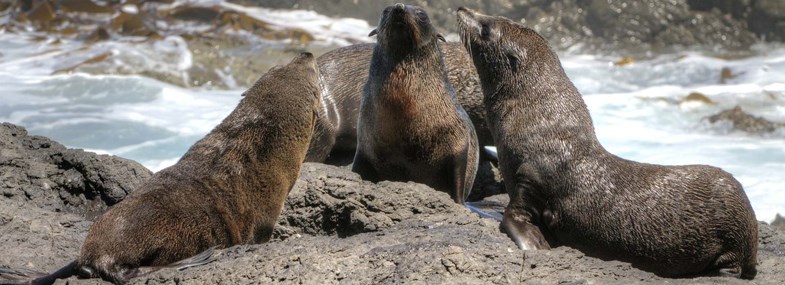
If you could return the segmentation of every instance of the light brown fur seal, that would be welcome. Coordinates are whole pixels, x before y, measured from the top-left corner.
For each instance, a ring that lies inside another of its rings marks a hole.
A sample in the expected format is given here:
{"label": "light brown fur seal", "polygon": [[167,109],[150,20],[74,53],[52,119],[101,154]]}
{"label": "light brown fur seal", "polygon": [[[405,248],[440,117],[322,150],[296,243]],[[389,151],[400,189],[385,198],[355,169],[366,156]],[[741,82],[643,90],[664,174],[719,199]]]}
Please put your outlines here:
{"label": "light brown fur seal", "polygon": [[[54,274],[27,281],[33,284],[51,284],[55,279],[76,274],[85,277],[99,277],[117,283],[123,283],[132,278],[217,246],[224,247],[239,244],[266,242],[270,237],[285,200],[299,174],[315,124],[319,95],[316,62],[311,53],[302,53],[285,66],[273,68],[248,90],[234,111],[208,134],[192,146],[176,164],[157,173],[127,197],[98,218],[91,228],[77,260]],[[184,262],[199,262],[207,255]]]}
{"label": "light brown fur seal", "polygon": [[459,30],[466,48],[470,53],[480,76],[489,126],[497,146],[500,166],[511,201],[505,211],[502,225],[515,242],[523,249],[547,249],[551,246],[569,245],[597,257],[624,260],[639,268],[669,277],[716,273],[751,278],[755,276],[758,230],[754,213],[740,183],[728,173],[718,168],[704,165],[667,166],[639,163],[620,158],[606,151],[597,140],[588,110],[580,94],[565,74],[558,58],[545,39],[533,31],[505,18],[486,16],[461,7],[458,11]]}
{"label": "light brown fur seal", "polygon": [[450,194],[454,201],[463,204],[472,187],[477,169],[479,153],[477,139],[472,123],[458,101],[446,73],[441,49],[437,42],[442,37],[434,31],[426,13],[419,7],[397,4],[384,9],[378,28],[370,34],[378,34],[369,70],[369,78],[364,88],[358,123],[358,143],[352,170],[360,174],[363,179],[376,182],[383,180],[420,182]]}

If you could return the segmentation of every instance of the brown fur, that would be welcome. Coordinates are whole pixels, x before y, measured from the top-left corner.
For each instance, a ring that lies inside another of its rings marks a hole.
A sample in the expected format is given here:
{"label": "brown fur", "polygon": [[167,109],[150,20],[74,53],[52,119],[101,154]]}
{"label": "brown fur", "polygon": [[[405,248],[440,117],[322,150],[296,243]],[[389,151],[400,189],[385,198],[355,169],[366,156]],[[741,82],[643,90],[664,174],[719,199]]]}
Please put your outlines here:
{"label": "brown fur", "polygon": [[265,242],[269,239],[284,202],[298,175],[306,153],[315,122],[319,93],[315,60],[309,52],[296,57],[288,66],[274,68],[261,78],[247,91],[235,110],[205,137],[194,144],[176,164],[157,173],[121,202],[109,209],[91,227],[76,264],[77,269],[90,275],[121,283],[142,272],[136,268],[150,266],[163,266],[196,254],[214,246],[225,247],[238,244]]}
{"label": "brown fur", "polygon": [[[351,163],[356,151],[357,139],[357,124],[363,87],[368,78],[371,58],[375,43],[353,45],[336,49],[321,56],[317,59],[321,75],[322,92],[320,114],[307,156],[306,161],[317,162],[339,165]],[[469,116],[477,133],[479,145],[494,145],[485,121],[485,113],[482,103],[482,92],[477,74],[469,56],[460,43],[438,43],[442,49],[448,78],[456,93],[458,100]],[[405,108],[406,111],[413,112],[414,108]]]}
{"label": "brown fur", "polygon": [[376,181],[386,180],[419,182],[450,194],[455,201],[462,204],[471,189],[477,169],[479,148],[471,121],[457,100],[455,93],[447,78],[438,36],[424,12],[418,7],[398,4],[387,7],[380,21],[377,41],[370,64],[369,77],[364,89],[358,122],[358,144],[352,170],[360,174],[365,180]]}
{"label": "brown fur", "polygon": [[471,55],[480,77],[489,125],[498,149],[500,168],[511,200],[504,214],[503,227],[520,247],[526,249],[546,249],[551,246],[566,245],[578,248],[590,255],[627,261],[640,268],[665,276],[686,276],[716,272],[748,278],[755,277],[757,242],[757,224],[754,213],[741,185],[728,173],[718,168],[704,165],[668,166],[639,163],[623,159],[607,152],[597,141],[589,112],[580,94],[564,73],[558,58],[548,45],[547,41],[535,32],[503,17],[490,17],[462,8],[458,12],[460,30],[464,44]]}

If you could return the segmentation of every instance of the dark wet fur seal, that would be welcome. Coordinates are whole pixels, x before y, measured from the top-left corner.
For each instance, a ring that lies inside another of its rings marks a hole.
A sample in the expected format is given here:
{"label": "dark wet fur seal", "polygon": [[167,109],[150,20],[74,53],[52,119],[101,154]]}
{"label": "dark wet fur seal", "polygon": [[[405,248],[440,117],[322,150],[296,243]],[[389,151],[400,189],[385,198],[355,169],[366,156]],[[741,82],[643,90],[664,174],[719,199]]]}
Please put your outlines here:
{"label": "dark wet fur seal", "polygon": [[363,179],[371,181],[391,180],[420,182],[447,193],[458,203],[463,204],[472,187],[478,164],[479,148],[473,126],[468,116],[461,106],[447,77],[442,53],[437,41],[443,38],[435,31],[426,14],[420,7],[398,4],[385,8],[379,24],[377,40],[369,69],[369,78],[364,88],[358,123],[358,143],[352,170],[360,174]]}
{"label": "dark wet fur seal", "polygon": [[[298,177],[314,127],[318,106],[318,73],[314,57],[308,52],[295,57],[290,64],[272,69],[243,94],[243,98],[234,111],[208,134],[192,146],[176,164],[157,173],[122,201],[108,210],[91,227],[78,259],[53,275],[34,280],[32,284],[54,283],[53,277],[65,277],[76,274],[85,277],[99,277],[117,283],[123,283],[132,278],[217,246],[224,247],[239,244],[266,242],[270,237],[287,195]],[[183,262],[201,262],[202,257]]]}
{"label": "dark wet fur seal", "polygon": [[[317,58],[320,71],[322,90],[320,115],[306,160],[310,162],[320,162],[336,165],[343,165],[351,163],[355,153],[357,144],[357,123],[363,87],[368,78],[370,62],[375,43],[349,45],[330,51]],[[482,104],[482,92],[476,71],[466,51],[460,43],[450,42],[437,42],[442,49],[448,78],[455,91],[459,101],[473,122],[479,144],[483,146],[493,146],[492,136],[486,125],[484,108]]]}
{"label": "dark wet fur seal", "polygon": [[704,165],[667,166],[639,163],[620,158],[606,151],[597,140],[588,110],[580,94],[565,74],[558,58],[545,39],[533,31],[502,17],[489,17],[461,7],[458,11],[459,31],[480,75],[488,121],[498,149],[500,167],[510,198],[502,226],[522,249],[547,249],[551,246],[568,245],[600,258],[624,260],[639,268],[667,277],[681,277],[716,273],[751,278],[755,277],[758,234],[756,218],[742,187],[730,174],[718,168]]}

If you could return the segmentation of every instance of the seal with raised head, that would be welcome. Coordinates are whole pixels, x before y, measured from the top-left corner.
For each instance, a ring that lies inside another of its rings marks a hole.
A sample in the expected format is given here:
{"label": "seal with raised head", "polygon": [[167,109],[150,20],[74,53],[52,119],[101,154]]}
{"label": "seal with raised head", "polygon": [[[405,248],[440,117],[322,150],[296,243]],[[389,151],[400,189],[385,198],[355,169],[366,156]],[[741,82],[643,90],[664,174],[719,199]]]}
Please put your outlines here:
{"label": "seal with raised head", "polygon": [[441,49],[437,43],[442,37],[435,31],[426,14],[420,7],[398,4],[385,8],[377,30],[372,31],[371,35],[377,34],[377,44],[374,49],[369,69],[369,78],[364,88],[358,123],[358,143],[352,170],[360,174],[363,179],[376,182],[383,180],[419,182],[450,194],[454,201],[463,204],[472,187],[478,164],[478,143],[472,123],[458,101],[452,86],[447,78]]}
{"label": "seal with raised head", "polygon": [[[364,43],[338,48],[318,57],[317,62],[320,70],[322,91],[319,118],[306,160],[310,162],[319,162],[336,165],[343,165],[351,163],[356,151],[357,141],[357,124],[363,87],[368,78],[370,62],[375,43]],[[486,125],[484,108],[482,104],[482,93],[475,69],[466,51],[459,42],[438,42],[444,54],[444,60],[447,72],[447,77],[454,89],[459,101],[473,123],[480,146],[493,146],[492,137]]]}
{"label": "seal with raised head", "polygon": [[[33,284],[50,284],[58,278],[76,275],[87,277],[99,277],[117,283],[123,283],[131,278],[166,266],[214,247],[225,247],[238,244],[266,242],[270,237],[286,198],[299,174],[315,124],[319,99],[318,72],[314,57],[309,53],[302,53],[285,66],[273,68],[244,93],[244,97],[234,111],[208,134],[192,146],[175,165],[158,172],[123,200],[101,215],[91,227],[77,260],[55,273],[32,280],[24,280]],[[177,264],[177,266],[202,262],[210,255],[204,254]],[[0,275],[13,275],[13,270],[0,270]]]}
{"label": "seal with raised head", "polygon": [[502,226],[520,248],[527,249],[547,249],[551,246],[568,245],[596,257],[624,260],[639,268],[669,277],[716,273],[751,278],[755,276],[758,231],[755,215],[740,183],[730,174],[718,168],[704,165],[666,166],[640,163],[620,158],[606,151],[597,140],[590,115],[581,95],[567,77],[557,56],[546,40],[534,31],[503,17],[486,16],[461,7],[457,13],[460,34],[480,76],[489,126],[497,146],[501,172],[511,200],[503,216]]}

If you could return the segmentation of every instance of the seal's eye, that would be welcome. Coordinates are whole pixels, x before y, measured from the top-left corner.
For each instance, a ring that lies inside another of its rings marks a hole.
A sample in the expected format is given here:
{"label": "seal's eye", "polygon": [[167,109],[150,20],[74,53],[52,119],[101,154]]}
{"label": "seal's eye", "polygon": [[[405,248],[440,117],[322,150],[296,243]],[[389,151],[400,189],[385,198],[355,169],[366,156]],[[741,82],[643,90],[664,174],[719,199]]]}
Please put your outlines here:
{"label": "seal's eye", "polygon": [[391,9],[391,7],[388,7],[383,10],[383,15],[389,14],[389,13]]}
{"label": "seal's eye", "polygon": [[509,64],[513,72],[517,72],[518,68],[519,59],[517,55],[512,53],[507,53],[506,56]]}
{"label": "seal's eye", "polygon": [[482,39],[486,40],[490,40],[491,31],[491,27],[487,24],[485,24],[483,23],[481,27],[481,33],[480,35]]}
{"label": "seal's eye", "polygon": [[426,20],[428,19],[428,15],[422,10],[417,10],[416,15],[422,20]]}

